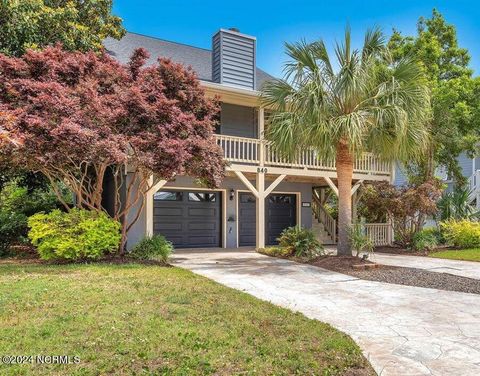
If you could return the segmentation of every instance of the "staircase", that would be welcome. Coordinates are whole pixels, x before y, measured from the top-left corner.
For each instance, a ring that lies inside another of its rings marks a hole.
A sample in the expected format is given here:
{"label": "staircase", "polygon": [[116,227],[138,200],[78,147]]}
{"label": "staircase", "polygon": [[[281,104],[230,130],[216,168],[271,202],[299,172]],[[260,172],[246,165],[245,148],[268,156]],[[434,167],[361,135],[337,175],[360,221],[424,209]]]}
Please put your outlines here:
{"label": "staircase", "polygon": [[314,232],[318,240],[323,244],[335,244],[332,240],[332,238],[327,231],[322,223],[317,219],[316,215],[312,213],[312,229]]}
{"label": "staircase", "polygon": [[480,209],[480,170],[476,170],[474,174],[472,174],[468,180],[470,191],[470,196],[469,194],[470,201],[471,203],[475,202],[477,210],[478,209]]}
{"label": "staircase", "polygon": [[314,190],[313,194],[312,207],[312,229],[316,235],[318,240],[325,245],[329,245],[336,244],[336,220],[331,217],[322,204],[320,199]]}

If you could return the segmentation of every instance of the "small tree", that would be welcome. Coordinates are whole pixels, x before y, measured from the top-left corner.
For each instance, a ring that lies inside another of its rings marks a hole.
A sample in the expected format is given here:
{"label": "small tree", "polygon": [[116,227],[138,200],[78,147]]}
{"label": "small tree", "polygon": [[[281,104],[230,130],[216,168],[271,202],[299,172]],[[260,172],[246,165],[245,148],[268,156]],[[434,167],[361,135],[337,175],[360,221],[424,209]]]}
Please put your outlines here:
{"label": "small tree", "polygon": [[102,42],[107,36],[119,39],[124,35],[125,31],[123,27],[121,18],[111,14],[112,8],[112,0],[2,0],[0,4],[0,52],[14,56],[21,56],[28,48],[39,49],[58,43],[62,43],[65,49],[85,51],[102,49]]}
{"label": "small tree", "polygon": [[[224,175],[224,164],[221,152],[213,137],[214,121],[218,108],[216,101],[207,99],[194,73],[180,65],[161,58],[155,66],[144,67],[148,54],[142,49],[135,51],[129,64],[124,66],[105,54],[67,52],[57,45],[40,52],[28,51],[21,59],[0,55],[0,127],[5,130],[0,155],[19,166],[44,173],[62,201],[58,180],[63,182],[75,193],[76,207],[102,212],[102,194],[107,177],[113,177],[115,189],[113,217],[118,220],[123,219],[122,248],[125,243],[127,233],[142,211],[145,193],[152,187],[151,177],[168,180],[180,173],[198,178],[204,185],[217,187]],[[127,214],[134,208],[138,209],[131,222],[127,223]],[[64,207],[70,210],[70,205],[63,200]]]}
{"label": "small tree", "polygon": [[369,185],[364,189],[362,198],[363,204],[370,213],[374,216],[381,216],[386,213],[393,221],[396,240],[402,246],[410,246],[413,236],[423,228],[427,216],[434,216],[437,212],[437,202],[441,196],[442,190],[441,183],[435,179],[418,185],[411,185],[400,187],[396,187],[387,182],[380,182]]}
{"label": "small tree", "polygon": [[463,151],[473,158],[477,150],[477,146],[480,140],[480,78],[472,78],[473,71],[469,68],[470,56],[468,50],[459,46],[455,26],[448,23],[439,11],[434,8],[430,18],[419,17],[417,28],[416,36],[405,36],[395,29],[388,44],[395,60],[400,61],[406,57],[414,55],[422,65],[431,91],[431,117],[428,124],[431,136],[427,152],[424,159],[411,161],[406,166],[414,175],[418,175],[422,181],[429,181],[433,176],[437,167],[445,167],[454,180],[462,184],[466,182],[457,158]]}

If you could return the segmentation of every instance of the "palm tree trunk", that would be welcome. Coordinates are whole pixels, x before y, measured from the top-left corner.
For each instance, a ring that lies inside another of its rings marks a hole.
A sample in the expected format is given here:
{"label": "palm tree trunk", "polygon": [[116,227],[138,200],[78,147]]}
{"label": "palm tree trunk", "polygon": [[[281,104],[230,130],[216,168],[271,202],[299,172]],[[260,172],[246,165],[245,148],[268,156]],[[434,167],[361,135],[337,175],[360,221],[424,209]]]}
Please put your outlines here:
{"label": "palm tree trunk", "polygon": [[340,142],[337,147],[336,158],[336,167],[338,183],[338,236],[337,255],[352,255],[350,239],[349,238],[349,230],[352,223],[352,198],[351,193],[353,174],[353,156],[349,149],[347,144]]}

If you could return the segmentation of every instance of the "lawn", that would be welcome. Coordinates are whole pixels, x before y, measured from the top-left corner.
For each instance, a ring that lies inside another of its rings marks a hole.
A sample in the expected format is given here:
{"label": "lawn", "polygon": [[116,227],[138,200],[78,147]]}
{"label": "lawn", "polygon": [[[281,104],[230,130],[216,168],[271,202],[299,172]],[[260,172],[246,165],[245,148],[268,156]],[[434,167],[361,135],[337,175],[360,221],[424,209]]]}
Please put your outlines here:
{"label": "lawn", "polygon": [[458,260],[475,261],[480,262],[480,248],[474,248],[472,249],[449,250],[440,251],[429,254],[430,257],[434,257],[438,258]]}
{"label": "lawn", "polygon": [[0,355],[74,355],[80,357],[80,363],[67,365],[30,365],[0,366],[0,374],[37,375],[164,374],[168,375],[295,374],[318,374],[367,375],[374,374],[355,343],[347,336],[325,324],[257,299],[244,293],[226,287],[182,269],[156,266],[103,264],[85,265],[50,266],[12,263],[0,265]]}

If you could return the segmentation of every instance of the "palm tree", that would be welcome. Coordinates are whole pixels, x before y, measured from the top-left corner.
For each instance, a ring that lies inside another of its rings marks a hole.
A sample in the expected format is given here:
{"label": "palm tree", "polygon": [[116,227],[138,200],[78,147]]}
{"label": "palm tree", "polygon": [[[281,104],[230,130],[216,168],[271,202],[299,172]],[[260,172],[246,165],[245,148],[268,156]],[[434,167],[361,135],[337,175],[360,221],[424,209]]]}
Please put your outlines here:
{"label": "palm tree", "polygon": [[348,235],[352,217],[351,212],[352,207],[351,190],[355,157],[364,152],[372,152],[385,160],[404,160],[420,157],[428,142],[429,91],[421,66],[413,59],[407,58],[395,64],[391,63],[382,32],[378,28],[366,32],[363,49],[352,49],[350,29],[346,28],[344,42],[335,46],[336,66],[333,65],[323,41],[286,44],[286,52],[291,60],[284,65],[284,79],[268,81],[262,89],[262,99],[264,106],[273,109],[267,123],[266,138],[271,140],[278,152],[291,157],[305,148],[313,148],[321,159],[335,159],[339,200],[338,255],[351,255],[351,247]]}
{"label": "palm tree", "polygon": [[452,218],[457,220],[466,219],[472,220],[480,218],[480,212],[476,209],[475,205],[471,204],[470,198],[471,196],[471,190],[466,187],[458,186],[451,192],[445,192],[437,205],[440,211],[439,216],[440,221],[444,221]]}

